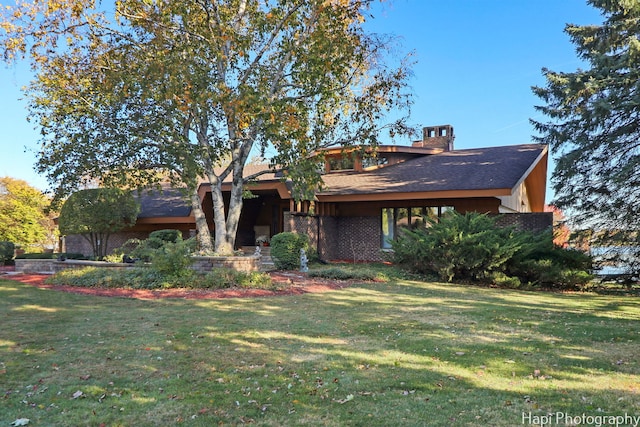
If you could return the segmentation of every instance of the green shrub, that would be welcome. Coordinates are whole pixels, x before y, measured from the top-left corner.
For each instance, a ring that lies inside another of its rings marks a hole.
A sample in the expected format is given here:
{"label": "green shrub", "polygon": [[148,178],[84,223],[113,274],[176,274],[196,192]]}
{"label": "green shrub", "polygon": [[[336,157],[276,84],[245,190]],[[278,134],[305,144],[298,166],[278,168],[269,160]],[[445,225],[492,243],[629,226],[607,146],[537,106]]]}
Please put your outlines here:
{"label": "green shrub", "polygon": [[532,286],[560,289],[577,289],[587,284],[594,278],[589,272],[592,267],[592,257],[580,251],[572,249],[566,249],[556,246],[552,242],[552,232],[535,234],[522,232],[526,243],[513,257],[508,264],[506,270],[509,275],[519,277],[522,282]]}
{"label": "green shrub", "polygon": [[564,249],[553,245],[551,232],[535,234],[497,226],[494,220],[486,215],[469,213],[464,215],[456,214],[441,219],[437,222],[427,219],[428,228],[403,229],[398,238],[393,244],[395,262],[410,271],[421,274],[437,274],[441,280],[476,281],[508,287],[533,286],[560,289],[576,289],[586,284],[593,278],[588,272],[591,268],[591,257],[578,251]]}
{"label": "green shrub", "polygon": [[389,280],[388,276],[383,273],[370,270],[351,270],[339,267],[331,267],[329,268],[309,270],[308,275],[311,277],[319,277],[336,280],[353,280],[376,281],[387,281]]}
{"label": "green shrub", "polygon": [[117,251],[115,251],[110,254],[104,257],[103,260],[104,261],[108,263],[122,263],[123,261],[123,254],[117,253]]}
{"label": "green shrub", "polygon": [[0,265],[6,265],[12,261],[14,257],[15,251],[15,243],[8,241],[0,241]]}
{"label": "green shrub", "polygon": [[163,245],[158,248],[152,250],[150,253],[151,268],[164,275],[179,277],[188,274],[192,271],[189,267],[192,265],[194,260],[191,254],[195,247],[195,239],[181,240],[175,242],[163,241]]}
{"label": "green shrub", "polygon": [[515,277],[508,276],[502,272],[494,272],[487,277],[490,283],[499,287],[510,288],[521,288],[521,282],[519,278]]}
{"label": "green shrub", "polygon": [[436,273],[441,279],[449,282],[453,280],[484,280],[495,271],[502,271],[506,263],[520,248],[523,243],[517,236],[512,228],[500,228],[495,225],[495,221],[486,215],[475,213],[468,213],[464,215],[453,214],[436,221],[426,218],[428,228],[403,229],[392,245],[394,252],[394,261],[414,272],[422,274]]}
{"label": "green shrub", "polygon": [[139,267],[122,269],[91,267],[80,269],[74,269],[64,270],[48,278],[47,282],[53,284],[95,288],[153,289],[180,288],[221,289],[238,287],[245,288],[253,288],[272,289],[271,277],[266,273],[253,272],[241,272],[230,269],[216,269],[209,273],[202,275],[191,270],[180,275],[171,275],[163,274],[153,268]]}
{"label": "green shrub", "polygon": [[150,233],[148,240],[154,242],[168,242],[175,243],[179,241],[183,240],[182,233],[181,231],[173,229],[164,229],[160,230],[157,230]]}
{"label": "green shrub", "polygon": [[132,268],[122,269],[90,267],[79,269],[71,269],[60,271],[47,279],[48,283],[73,286],[95,288],[115,288],[138,289],[150,289],[161,288],[165,283],[164,277],[155,271],[147,268]]}
{"label": "green shrub", "polygon": [[200,279],[195,287],[211,289],[222,289],[238,287],[243,288],[258,288],[267,289],[272,287],[271,277],[267,273],[238,271],[228,268],[217,268],[200,277]]}
{"label": "green shrub", "polygon": [[288,232],[283,232],[273,236],[271,240],[271,256],[274,262],[275,267],[280,270],[291,270],[300,268],[300,250],[303,249],[309,253],[309,239],[307,235]]}
{"label": "green shrub", "polygon": [[124,255],[134,259],[140,260],[144,262],[151,262],[156,251],[168,244],[178,243],[182,241],[182,234],[179,230],[169,229],[152,231],[147,239],[130,239],[125,242],[123,246],[114,250],[106,259],[110,262],[121,262]]}

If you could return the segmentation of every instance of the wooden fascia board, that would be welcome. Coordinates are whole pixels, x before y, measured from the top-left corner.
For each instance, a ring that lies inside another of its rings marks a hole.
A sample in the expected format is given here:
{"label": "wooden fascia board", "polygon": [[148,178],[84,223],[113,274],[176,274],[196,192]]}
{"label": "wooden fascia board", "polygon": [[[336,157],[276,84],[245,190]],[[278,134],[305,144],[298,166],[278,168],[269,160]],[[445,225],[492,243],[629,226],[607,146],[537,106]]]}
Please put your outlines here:
{"label": "wooden fascia board", "polygon": [[346,202],[369,201],[393,201],[404,200],[427,199],[452,198],[467,198],[490,197],[508,196],[512,194],[512,189],[506,188],[502,189],[470,190],[454,190],[426,192],[404,192],[382,193],[357,194],[329,195],[318,194],[317,199],[321,202]]}
{"label": "wooden fascia board", "polygon": [[546,166],[548,155],[548,148],[546,145],[538,156],[532,163],[526,171],[525,171],[516,184],[513,189],[517,189],[529,176],[538,166],[544,159],[545,169],[546,172]]}
{"label": "wooden fascia board", "polygon": [[547,161],[541,161],[538,165],[524,181],[527,189],[527,192],[531,206],[531,210],[534,212],[543,212],[545,203],[546,193],[547,162]]}
{"label": "wooden fascia board", "polygon": [[[281,181],[268,181],[264,182],[253,182],[244,185],[244,188],[249,191],[254,190],[276,190],[281,199],[290,199],[291,195],[285,183]],[[202,183],[198,189],[198,194],[200,197],[200,201],[204,200],[205,195],[211,192],[211,184],[207,183]],[[231,191],[231,183],[227,182],[222,184],[222,191]]]}
{"label": "wooden fascia board", "polygon": [[208,183],[201,183],[198,188],[198,195],[200,202],[201,206],[203,202],[207,192],[211,192],[211,185]]}
{"label": "wooden fascia board", "polygon": [[[245,189],[250,191],[254,190],[258,191],[271,190],[277,190],[279,198],[287,200],[292,198],[290,193],[285,183],[281,181],[274,182],[273,180],[269,182],[252,182],[244,185]],[[223,191],[231,191],[231,184],[223,184]]]}
{"label": "wooden fascia board", "polygon": [[517,190],[524,181],[532,212],[543,212],[546,195],[546,184],[548,161],[548,146],[545,146],[539,155],[515,185],[513,191]]}
{"label": "wooden fascia board", "polygon": [[[245,189],[250,191],[254,190],[258,191],[271,190],[275,190],[281,199],[287,200],[292,198],[290,193],[285,183],[281,181],[267,181],[263,182],[257,181],[259,182],[252,182],[244,185]],[[198,192],[200,197],[201,203],[207,193],[211,191],[211,184],[205,183],[200,185]],[[222,183],[222,192],[231,192],[231,183]]]}

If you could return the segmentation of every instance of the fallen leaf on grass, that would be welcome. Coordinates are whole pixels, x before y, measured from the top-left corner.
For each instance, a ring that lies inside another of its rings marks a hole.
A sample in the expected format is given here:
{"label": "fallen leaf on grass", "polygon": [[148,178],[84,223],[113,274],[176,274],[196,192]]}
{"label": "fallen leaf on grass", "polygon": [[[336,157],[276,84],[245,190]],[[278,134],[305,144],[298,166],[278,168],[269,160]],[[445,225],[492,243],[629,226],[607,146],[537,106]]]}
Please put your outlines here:
{"label": "fallen leaf on grass", "polygon": [[21,418],[17,419],[9,425],[14,426],[25,426],[29,424],[30,423],[30,419],[24,418]]}
{"label": "fallen leaf on grass", "polygon": [[338,403],[343,404],[352,400],[353,400],[354,396],[353,394],[348,394],[345,399],[333,399],[333,401]]}
{"label": "fallen leaf on grass", "polygon": [[73,399],[76,399],[83,396],[83,392],[79,390],[75,392],[72,396]]}

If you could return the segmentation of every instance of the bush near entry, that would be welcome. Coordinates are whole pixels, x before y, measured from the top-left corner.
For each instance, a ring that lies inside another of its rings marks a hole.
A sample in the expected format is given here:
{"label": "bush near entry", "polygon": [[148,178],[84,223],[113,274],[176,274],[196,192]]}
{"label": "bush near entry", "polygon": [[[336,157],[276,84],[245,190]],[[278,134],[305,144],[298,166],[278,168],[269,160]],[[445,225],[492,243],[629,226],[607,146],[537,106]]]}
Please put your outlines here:
{"label": "bush near entry", "polygon": [[271,251],[270,253],[276,268],[280,270],[292,270],[300,267],[300,250],[303,249],[309,254],[309,240],[308,235],[289,232],[283,232],[273,236],[270,243],[271,247]]}
{"label": "bush near entry", "polygon": [[551,232],[534,234],[529,232],[519,231],[512,227],[498,227],[494,219],[484,214],[472,213],[463,214],[453,213],[436,221],[425,217],[427,228],[403,229],[392,245],[394,250],[393,261],[409,271],[422,274],[436,275],[443,281],[470,281],[495,284],[511,287],[517,287],[522,285],[563,288],[574,288],[587,284],[592,278],[588,271],[591,267],[591,258],[585,254],[577,251],[564,249],[553,245]]}

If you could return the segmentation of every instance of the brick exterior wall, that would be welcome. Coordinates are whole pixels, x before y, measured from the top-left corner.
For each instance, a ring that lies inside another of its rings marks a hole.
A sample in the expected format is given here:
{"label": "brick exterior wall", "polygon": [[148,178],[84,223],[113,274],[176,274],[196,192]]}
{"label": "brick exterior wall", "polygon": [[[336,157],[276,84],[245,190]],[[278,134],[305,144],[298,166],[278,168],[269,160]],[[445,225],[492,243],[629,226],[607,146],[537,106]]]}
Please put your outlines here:
{"label": "brick exterior wall", "polygon": [[[311,247],[317,248],[320,258],[327,261],[336,260],[341,260],[353,262],[368,261],[384,261],[386,257],[381,248],[381,216],[363,216],[343,217],[315,216],[285,213],[284,231],[306,234],[310,237]],[[542,232],[552,228],[553,220],[553,213],[519,213],[495,215],[498,226],[514,226],[520,230],[535,232]]]}
{"label": "brick exterior wall", "polygon": [[535,233],[543,232],[553,228],[553,213],[549,212],[538,212],[536,213],[513,213],[498,215],[491,215],[495,217],[497,225],[504,227],[513,226],[517,229],[523,231],[527,231]]}
{"label": "brick exterior wall", "polygon": [[339,259],[339,229],[338,224],[340,218],[334,217],[293,214],[286,212],[284,215],[284,231],[309,235],[310,247],[317,250],[319,258],[326,261]]}
{"label": "brick exterior wall", "polygon": [[285,231],[309,235],[311,247],[317,248],[319,257],[323,260],[370,261],[383,261],[380,245],[381,238],[380,217],[371,216],[363,217],[338,217],[302,215],[286,213],[285,218]]}
{"label": "brick exterior wall", "polygon": [[381,249],[381,216],[366,216],[364,217],[338,217],[338,233],[334,235],[338,242],[338,250],[337,259],[354,262],[365,261],[383,261]]}
{"label": "brick exterior wall", "polygon": [[338,225],[339,221],[338,217],[323,216],[318,218],[320,225],[320,240],[318,246],[318,253],[321,260],[328,260],[339,259],[339,238],[340,234]]}

